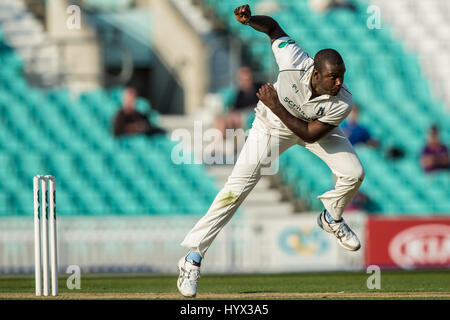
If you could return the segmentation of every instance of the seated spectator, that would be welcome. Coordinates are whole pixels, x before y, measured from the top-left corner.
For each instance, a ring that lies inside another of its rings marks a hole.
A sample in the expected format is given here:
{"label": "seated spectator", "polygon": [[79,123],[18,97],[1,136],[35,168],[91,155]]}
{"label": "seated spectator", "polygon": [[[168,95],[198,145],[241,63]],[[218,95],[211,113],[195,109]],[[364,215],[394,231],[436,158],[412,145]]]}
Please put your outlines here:
{"label": "seated spectator", "polygon": [[256,93],[263,84],[261,83],[254,83],[253,74],[249,67],[244,66],[239,69],[237,75],[238,89],[235,100],[232,106],[229,107],[227,113],[218,117],[216,120],[216,128],[222,132],[222,136],[225,138],[226,129],[237,129],[245,127],[246,117],[249,111],[252,111],[256,106],[258,100]]}
{"label": "seated spectator", "polygon": [[445,170],[450,168],[449,156],[447,147],[441,143],[439,136],[439,131],[437,125],[434,125],[430,128],[427,139],[427,143],[422,150],[421,155],[420,162],[422,167],[424,171],[428,173],[437,171],[441,170]]}
{"label": "seated spectator", "polygon": [[371,137],[371,135],[368,130],[358,122],[359,110],[356,106],[354,106],[348,117],[341,125],[341,127],[345,134],[348,138],[352,145],[363,144],[367,145],[374,148],[379,148],[379,141]]}
{"label": "seated spectator", "polygon": [[405,152],[402,147],[396,146],[390,146],[392,147],[388,147],[386,151],[386,158],[392,160],[393,160],[405,157]]}
{"label": "seated spectator", "polygon": [[115,116],[113,126],[113,132],[114,136],[118,137],[124,135],[144,134],[146,135],[161,134],[166,132],[163,129],[153,126],[146,115],[140,112],[135,109],[135,104],[137,96],[137,91],[133,88],[127,88],[124,93],[123,98],[123,107],[119,110]]}

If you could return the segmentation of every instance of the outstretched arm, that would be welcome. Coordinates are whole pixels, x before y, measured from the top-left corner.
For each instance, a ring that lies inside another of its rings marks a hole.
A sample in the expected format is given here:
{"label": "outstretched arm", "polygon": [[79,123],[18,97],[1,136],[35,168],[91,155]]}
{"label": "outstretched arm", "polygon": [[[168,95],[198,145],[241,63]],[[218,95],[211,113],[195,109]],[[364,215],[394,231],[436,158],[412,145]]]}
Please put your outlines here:
{"label": "outstretched arm", "polygon": [[259,89],[257,96],[265,105],[271,109],[274,114],[278,116],[281,121],[296,135],[304,141],[308,143],[314,143],[336,127],[316,120],[309,123],[293,116],[285,109],[279,100],[278,95],[272,84],[266,84]]}
{"label": "outstretched arm", "polygon": [[271,43],[277,39],[283,36],[288,36],[282,29],[276,21],[272,18],[268,16],[258,15],[252,17],[251,12],[249,5],[247,4],[236,8],[234,11],[235,16],[238,22],[250,26],[256,30],[264,33],[268,35],[270,39]]}

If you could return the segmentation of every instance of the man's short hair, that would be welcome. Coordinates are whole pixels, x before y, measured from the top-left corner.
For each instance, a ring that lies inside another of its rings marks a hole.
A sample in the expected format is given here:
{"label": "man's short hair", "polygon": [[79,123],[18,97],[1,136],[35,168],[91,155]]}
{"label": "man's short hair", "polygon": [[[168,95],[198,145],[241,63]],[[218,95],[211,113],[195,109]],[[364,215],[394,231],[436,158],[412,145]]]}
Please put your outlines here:
{"label": "man's short hair", "polygon": [[327,63],[331,65],[339,65],[343,63],[345,63],[344,62],[341,56],[336,50],[332,49],[322,49],[315,55],[314,60],[315,69],[319,71],[320,72],[322,72],[324,65]]}

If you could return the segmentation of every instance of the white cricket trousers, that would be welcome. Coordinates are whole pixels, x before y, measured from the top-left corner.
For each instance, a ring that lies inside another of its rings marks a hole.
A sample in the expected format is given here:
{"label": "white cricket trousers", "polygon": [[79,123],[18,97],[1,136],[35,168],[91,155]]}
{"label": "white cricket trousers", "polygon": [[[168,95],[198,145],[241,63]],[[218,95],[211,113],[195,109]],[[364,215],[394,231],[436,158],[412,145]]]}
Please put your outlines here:
{"label": "white cricket trousers", "polygon": [[[364,178],[365,173],[361,163],[351,144],[341,129],[337,127],[318,141],[311,143],[306,143],[290,131],[280,131],[274,126],[262,120],[256,116],[246,141],[240,153],[232,172],[223,188],[218,193],[206,214],[199,220],[186,236],[181,245],[189,250],[198,252],[203,257],[217,235],[232,217],[238,208],[259,180],[265,169],[270,173],[269,165],[286,150],[295,145],[302,146],[322,159],[332,171],[335,179],[335,185],[333,189],[317,197],[335,220],[340,219],[346,206],[358,190]],[[302,166],[301,162],[297,165]]]}

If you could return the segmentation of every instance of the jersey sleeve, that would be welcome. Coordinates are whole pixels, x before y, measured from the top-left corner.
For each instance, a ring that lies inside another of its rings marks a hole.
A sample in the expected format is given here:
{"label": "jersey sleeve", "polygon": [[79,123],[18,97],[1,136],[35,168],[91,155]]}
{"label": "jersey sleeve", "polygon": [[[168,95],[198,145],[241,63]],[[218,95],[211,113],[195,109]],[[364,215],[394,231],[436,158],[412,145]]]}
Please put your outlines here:
{"label": "jersey sleeve", "polygon": [[339,126],[347,117],[351,111],[352,107],[352,105],[345,104],[341,104],[339,105],[330,107],[330,110],[323,116],[317,119],[320,122],[335,126]]}
{"label": "jersey sleeve", "polygon": [[280,70],[296,68],[306,59],[310,56],[298,46],[294,40],[287,36],[276,39],[272,44],[272,50],[274,54],[275,58]]}

